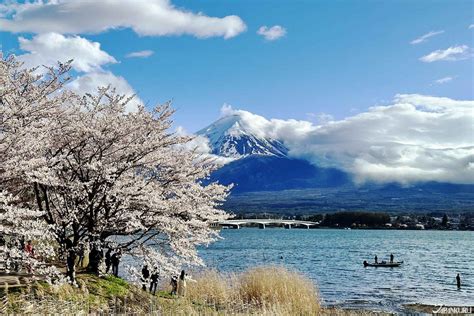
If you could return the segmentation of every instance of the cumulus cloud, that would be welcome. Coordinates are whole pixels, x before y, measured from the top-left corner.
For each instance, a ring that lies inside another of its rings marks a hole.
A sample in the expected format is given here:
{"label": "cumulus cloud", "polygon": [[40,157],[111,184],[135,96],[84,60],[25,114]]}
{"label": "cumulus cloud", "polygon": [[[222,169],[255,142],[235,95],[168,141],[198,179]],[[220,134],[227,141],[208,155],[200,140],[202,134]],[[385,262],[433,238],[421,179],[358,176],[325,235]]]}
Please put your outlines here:
{"label": "cumulus cloud", "polygon": [[420,58],[420,60],[424,62],[429,63],[437,61],[454,61],[466,59],[470,57],[470,48],[466,45],[461,45],[457,46],[452,46],[444,50],[440,49],[432,52],[431,53]]}
{"label": "cumulus cloud", "polygon": [[390,105],[371,107],[365,112],[340,120],[318,125],[307,121],[268,119],[243,110],[234,110],[228,106],[224,109],[227,114],[239,115],[245,128],[262,137],[270,137],[281,140],[289,148],[291,156],[305,159],[322,166],[330,166],[342,168],[352,174],[356,182],[374,181],[379,182],[398,182],[404,184],[422,181],[435,181],[457,183],[474,183],[474,101],[463,101],[446,98],[412,94],[398,94]]}
{"label": "cumulus cloud", "polygon": [[[66,36],[56,33],[38,34],[31,39],[19,37],[19,43],[20,49],[28,53],[20,55],[19,58],[28,68],[45,65],[46,66],[56,66],[58,61],[63,62],[73,59],[72,66],[74,70],[81,72],[88,72],[100,70],[103,65],[117,62],[114,57],[102,50],[99,42],[92,42],[84,38],[77,36]],[[43,70],[40,67],[39,71]]]}
{"label": "cumulus cloud", "polygon": [[[117,93],[122,94],[129,96],[135,95],[137,93],[135,91],[130,85],[123,77],[114,75],[112,72],[106,71],[99,72],[95,72],[89,73],[79,76],[74,80],[68,84],[67,84],[66,88],[79,94],[82,95],[86,93],[94,93],[98,87],[106,87],[110,85],[111,87],[115,88]],[[128,104],[127,110],[132,112],[136,110],[138,105],[143,105],[143,101],[136,95],[133,100]]]}
{"label": "cumulus cloud", "polygon": [[[98,87],[105,87],[110,86],[116,89],[117,93],[123,94],[128,96],[135,95],[135,91],[123,77],[115,75],[103,67],[109,64],[117,63],[116,59],[101,49],[99,42],[92,42],[84,38],[77,36],[66,36],[56,33],[38,34],[31,39],[20,37],[19,40],[20,48],[27,53],[18,56],[18,59],[24,63],[25,67],[30,68],[43,65],[48,66],[55,66],[58,62],[65,62],[73,58],[72,67],[79,75],[66,85],[66,89],[71,90],[79,94],[92,93],[96,92]],[[137,96],[129,103],[127,111],[135,111],[138,104],[143,105],[143,101]],[[40,72],[45,71],[45,68],[41,67],[36,71]]]}
{"label": "cumulus cloud", "polygon": [[140,51],[132,52],[126,55],[127,58],[146,58],[151,56],[155,53],[151,50],[144,50]]}
{"label": "cumulus cloud", "polygon": [[185,130],[182,126],[178,126],[175,133],[180,136],[192,136],[191,140],[185,144],[179,146],[186,150],[193,151],[205,157],[211,158],[217,164],[222,166],[236,159],[233,158],[220,156],[211,153],[212,151],[209,142],[208,138],[200,135],[192,135]]}
{"label": "cumulus cloud", "polygon": [[444,33],[444,30],[440,30],[442,31],[430,31],[430,32],[423,35],[417,38],[410,42],[410,44],[414,45],[419,44],[425,42],[430,38]]}
{"label": "cumulus cloud", "polygon": [[54,32],[79,34],[88,33],[97,33],[119,28],[130,28],[138,34],[142,36],[192,35],[198,38],[218,37],[231,38],[246,30],[246,25],[239,16],[231,15],[220,18],[207,16],[202,13],[195,13],[176,7],[168,0],[118,0],[96,1],[56,0],[52,1],[39,1],[22,3],[16,2],[7,4],[0,7],[0,29],[16,33],[25,32],[39,33]]}
{"label": "cumulus cloud", "polygon": [[286,35],[287,32],[285,28],[279,25],[275,25],[271,27],[270,28],[266,26],[262,26],[258,29],[257,34],[263,36],[266,40],[271,41],[277,40],[278,39]]}
{"label": "cumulus cloud", "polygon": [[446,76],[448,77],[445,77],[435,80],[435,83],[438,84],[444,84],[452,81],[454,78],[450,76]]}

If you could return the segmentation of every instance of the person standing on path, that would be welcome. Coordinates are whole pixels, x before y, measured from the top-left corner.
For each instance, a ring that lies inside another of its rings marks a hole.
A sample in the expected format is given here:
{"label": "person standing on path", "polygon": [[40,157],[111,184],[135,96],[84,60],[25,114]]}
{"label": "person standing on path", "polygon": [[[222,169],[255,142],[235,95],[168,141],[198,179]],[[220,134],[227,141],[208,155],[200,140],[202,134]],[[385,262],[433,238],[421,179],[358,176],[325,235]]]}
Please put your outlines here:
{"label": "person standing on path", "polygon": [[78,264],[79,268],[82,268],[83,266],[83,262],[85,254],[85,246],[82,242],[79,246],[78,255]]}
{"label": "person standing on path", "polygon": [[185,297],[186,295],[187,281],[193,282],[197,282],[196,281],[192,279],[186,274],[184,270],[182,270],[178,280],[178,284],[177,291],[178,296]]}
{"label": "person standing on path", "polygon": [[182,270],[178,280],[177,292],[178,296],[184,297],[186,293],[186,275],[184,270]]}
{"label": "person standing on path", "polygon": [[106,272],[104,273],[109,273],[109,272],[111,265],[112,248],[109,248],[105,254],[105,258]]}
{"label": "person standing on path", "polygon": [[142,279],[141,277],[142,284],[142,288],[145,292],[146,291],[147,283],[150,276],[150,272],[147,265],[144,265],[142,269]]}
{"label": "person standing on path", "polygon": [[173,295],[177,295],[178,281],[178,277],[175,275],[174,274],[171,278],[170,284],[172,289],[171,288],[171,293],[169,294]]}
{"label": "person standing on path", "polygon": [[112,270],[112,274],[117,277],[118,277],[118,269],[121,257],[121,251],[119,248],[118,250],[114,252],[114,253],[111,257]]}
{"label": "person standing on path", "polygon": [[150,294],[151,292],[154,296],[156,293],[158,282],[159,276],[159,272],[157,267],[155,267],[152,274],[151,275],[150,290]]}

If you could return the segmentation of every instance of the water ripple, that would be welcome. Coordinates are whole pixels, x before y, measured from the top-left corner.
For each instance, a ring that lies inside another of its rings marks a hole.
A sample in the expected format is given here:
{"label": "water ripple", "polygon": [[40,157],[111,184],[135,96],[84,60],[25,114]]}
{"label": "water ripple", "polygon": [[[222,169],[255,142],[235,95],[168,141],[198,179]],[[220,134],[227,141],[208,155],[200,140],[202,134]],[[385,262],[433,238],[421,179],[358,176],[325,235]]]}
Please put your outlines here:
{"label": "water ripple", "polygon": [[[209,266],[225,271],[243,270],[256,265],[281,264],[301,272],[317,283],[324,304],[353,308],[370,308],[391,311],[401,311],[403,304],[409,303],[465,305],[473,302],[474,292],[474,265],[471,258],[474,241],[474,232],[442,231],[354,230],[350,231],[338,230],[295,230],[272,229],[262,230],[249,228],[237,230],[222,230],[224,239],[206,248],[200,249],[200,254]],[[394,254],[396,260],[402,260],[406,263],[399,268],[388,269],[378,268],[364,268],[361,263],[365,260],[372,261],[376,253],[380,260],[389,260],[390,253]],[[461,273],[463,286],[461,291],[456,289],[455,275]]]}

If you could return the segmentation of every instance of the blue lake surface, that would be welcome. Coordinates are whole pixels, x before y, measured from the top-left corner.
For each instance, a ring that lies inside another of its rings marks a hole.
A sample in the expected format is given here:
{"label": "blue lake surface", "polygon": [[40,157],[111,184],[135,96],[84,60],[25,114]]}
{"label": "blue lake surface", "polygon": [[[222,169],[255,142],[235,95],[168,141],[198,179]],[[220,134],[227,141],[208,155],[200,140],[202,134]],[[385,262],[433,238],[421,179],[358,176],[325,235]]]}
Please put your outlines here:
{"label": "blue lake surface", "polygon": [[[282,265],[302,273],[314,281],[318,287],[323,305],[334,305],[346,308],[365,308],[388,311],[403,311],[403,305],[410,303],[457,305],[474,305],[474,232],[452,231],[362,230],[318,229],[291,229],[273,228],[267,229],[243,228],[239,230],[230,229],[222,230],[221,235],[224,239],[198,251],[209,267],[228,272],[237,272],[252,267],[264,265]],[[394,253],[395,261],[405,261],[400,268],[364,268],[362,264],[364,260],[373,261],[374,255],[378,255],[379,260],[389,260],[390,253]],[[455,276],[460,273],[463,285],[461,290],[457,290]]]}

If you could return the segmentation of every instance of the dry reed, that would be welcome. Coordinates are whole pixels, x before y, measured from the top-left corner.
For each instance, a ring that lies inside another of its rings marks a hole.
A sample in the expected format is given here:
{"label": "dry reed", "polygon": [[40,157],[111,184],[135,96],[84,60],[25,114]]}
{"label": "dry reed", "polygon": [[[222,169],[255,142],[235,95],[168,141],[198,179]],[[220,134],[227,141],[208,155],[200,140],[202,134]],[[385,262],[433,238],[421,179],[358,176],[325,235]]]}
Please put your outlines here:
{"label": "dry reed", "polygon": [[258,267],[239,274],[226,274],[213,271],[206,271],[198,275],[193,282],[188,283],[186,300],[194,304],[204,304],[216,310],[225,311],[225,314],[230,313],[281,315],[318,315],[320,308],[318,293],[312,282],[296,272],[290,271],[282,267]]}

